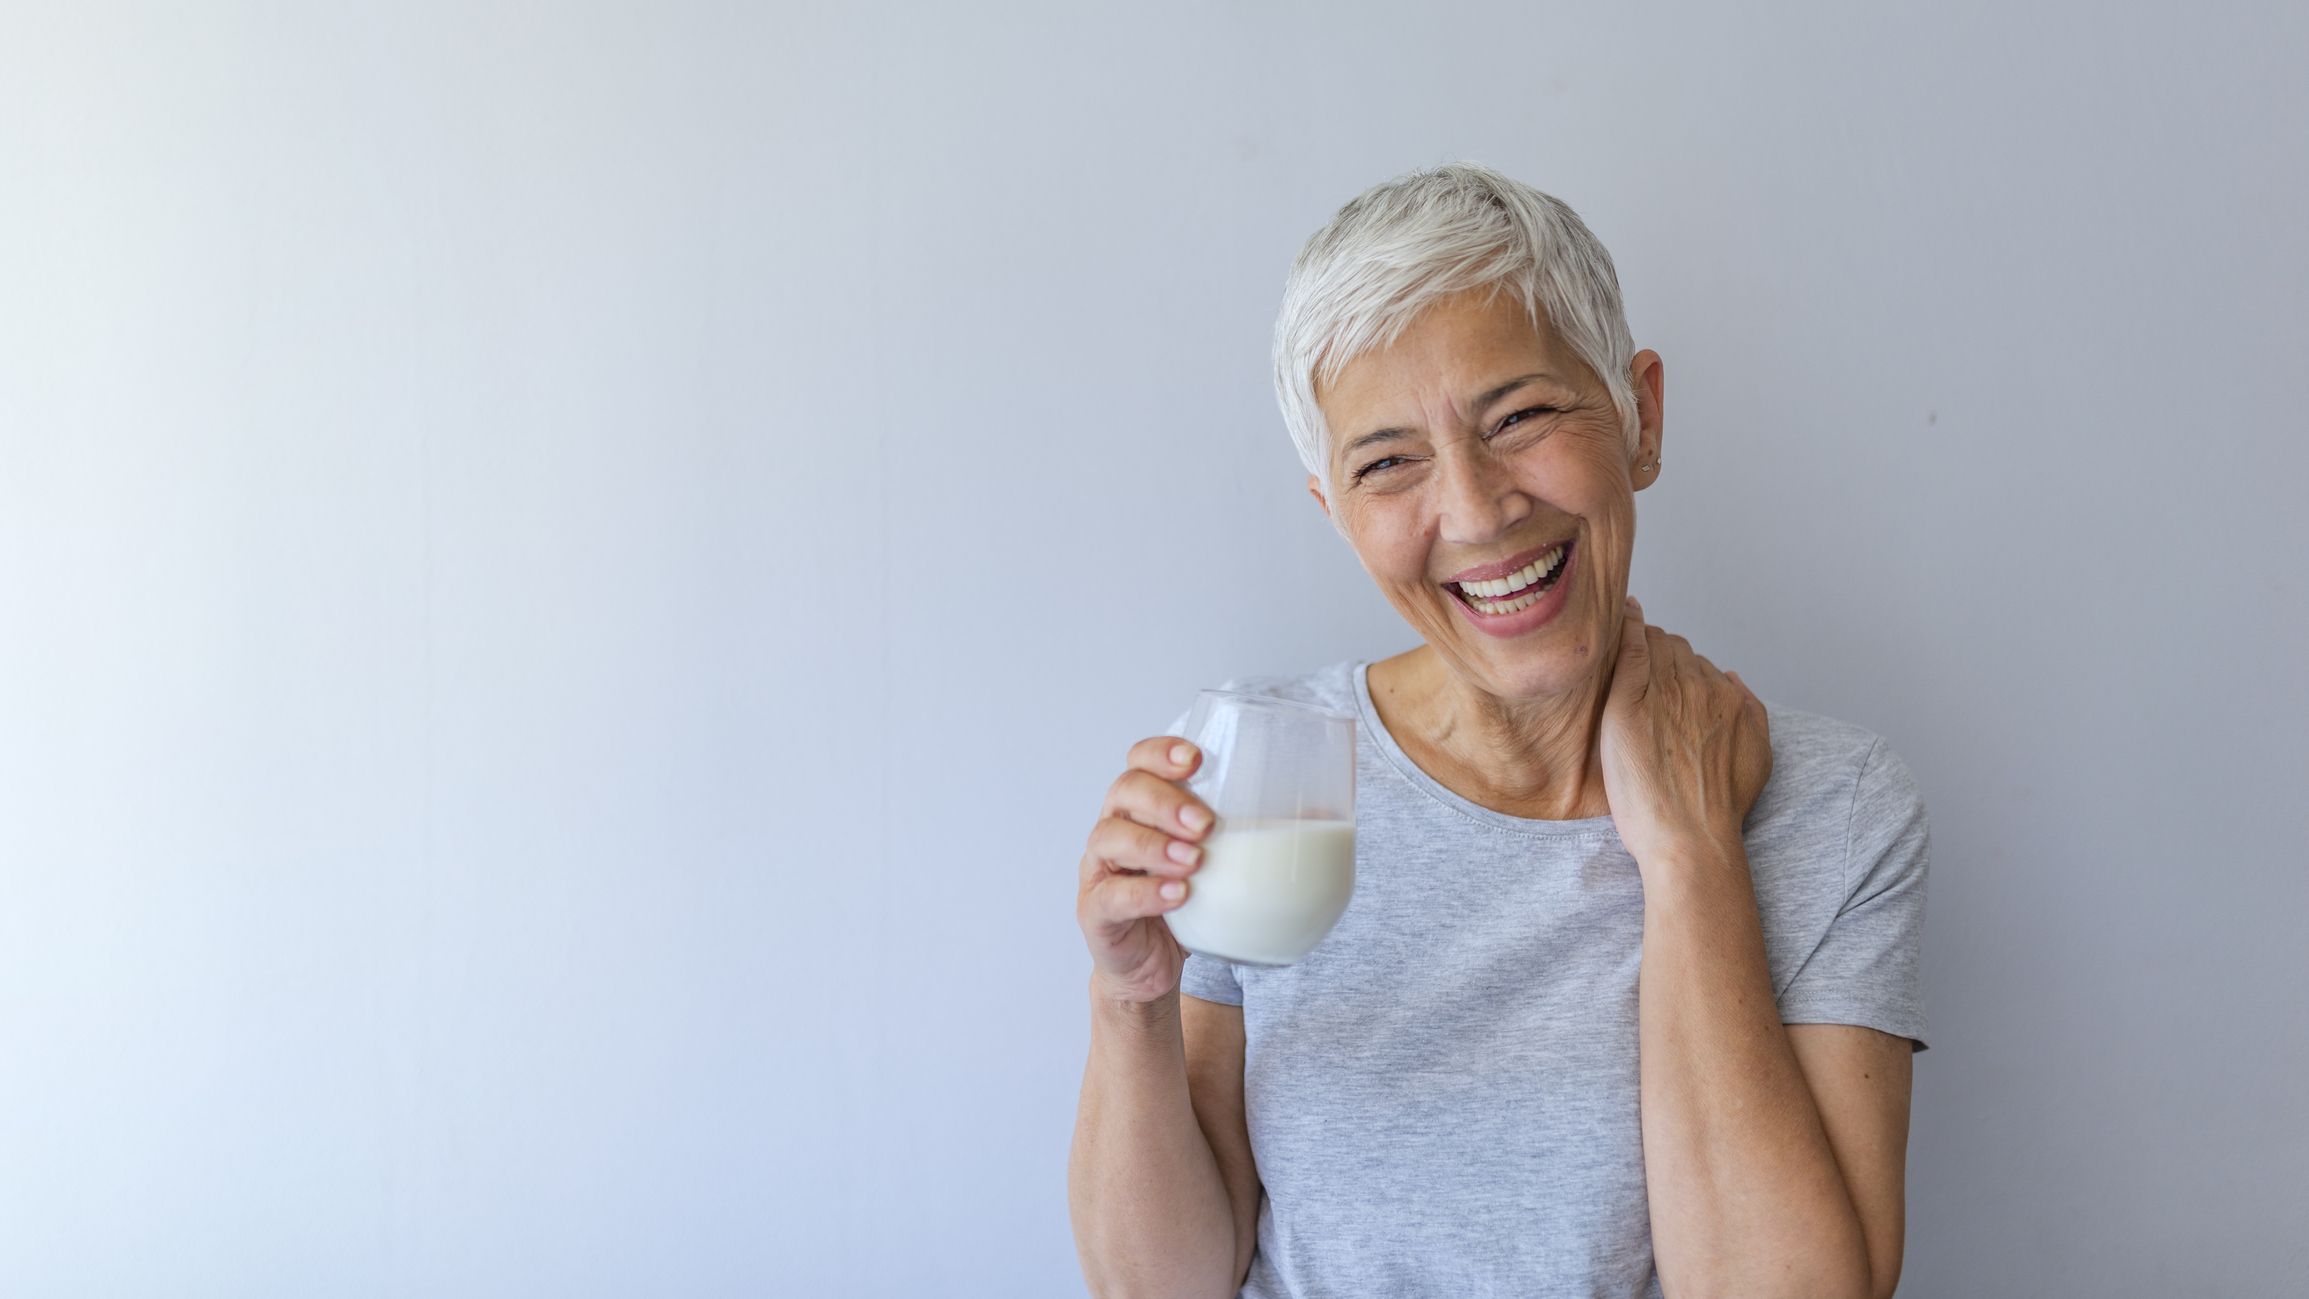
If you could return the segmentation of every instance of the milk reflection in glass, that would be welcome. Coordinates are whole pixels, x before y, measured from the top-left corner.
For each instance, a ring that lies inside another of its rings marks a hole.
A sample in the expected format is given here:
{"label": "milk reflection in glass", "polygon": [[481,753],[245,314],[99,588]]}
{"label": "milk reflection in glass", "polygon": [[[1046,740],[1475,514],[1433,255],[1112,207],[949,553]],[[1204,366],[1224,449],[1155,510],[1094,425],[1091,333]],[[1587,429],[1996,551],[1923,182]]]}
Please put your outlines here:
{"label": "milk reflection in glass", "polygon": [[1354,879],[1354,717],[1308,704],[1231,691],[1207,690],[1199,693],[1185,736],[1204,750],[1204,762],[1188,787],[1212,806],[1218,820],[1205,838],[1202,865],[1188,877],[1188,899],[1165,915],[1174,936],[1191,951],[1237,963],[1269,967],[1290,965],[1308,954],[1329,934],[1351,902]]}

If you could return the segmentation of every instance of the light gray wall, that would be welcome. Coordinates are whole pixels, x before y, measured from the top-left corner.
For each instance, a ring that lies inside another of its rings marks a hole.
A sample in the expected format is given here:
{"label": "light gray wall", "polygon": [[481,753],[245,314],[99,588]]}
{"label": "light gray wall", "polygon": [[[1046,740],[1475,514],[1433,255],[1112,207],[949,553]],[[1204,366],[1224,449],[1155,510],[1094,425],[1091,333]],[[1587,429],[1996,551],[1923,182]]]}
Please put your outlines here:
{"label": "light gray wall", "polygon": [[1354,5],[1032,6],[7,5],[0,16],[0,1291],[24,1295],[1080,1294],[1063,1178],[1086,1041],[1085,956],[1072,914],[1077,854],[1124,750],[1221,677],[1394,652],[1410,638],[1303,493],[1265,372],[1271,314],[1298,243],[1356,190],[1416,165],[1470,156],[1561,194],[1616,253],[1638,342],[1666,356],[1666,475],[1641,501],[1636,589],[1652,615],[1776,701],[1852,719],[1890,736],[1926,790],[1936,845],[1926,968],[1934,1050],[1918,1059],[1905,1295],[2263,1295],[2295,1285],[2307,1264],[2309,1035],[2304,452],[2304,11],[2054,7]]}

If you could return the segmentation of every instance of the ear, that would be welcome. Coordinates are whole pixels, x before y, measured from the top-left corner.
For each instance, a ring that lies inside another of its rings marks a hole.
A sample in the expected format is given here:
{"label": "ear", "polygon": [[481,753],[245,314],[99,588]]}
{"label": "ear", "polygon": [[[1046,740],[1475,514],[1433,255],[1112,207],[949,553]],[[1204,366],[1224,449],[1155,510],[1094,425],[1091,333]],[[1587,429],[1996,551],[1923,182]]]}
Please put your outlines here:
{"label": "ear", "polygon": [[1328,503],[1321,490],[1319,476],[1310,472],[1307,481],[1307,489],[1328,518],[1330,513]]}
{"label": "ear", "polygon": [[1630,468],[1635,490],[1639,491],[1657,481],[1660,471],[1660,454],[1663,436],[1664,365],[1661,356],[1653,349],[1642,349],[1631,359],[1630,376],[1638,408],[1638,446]]}

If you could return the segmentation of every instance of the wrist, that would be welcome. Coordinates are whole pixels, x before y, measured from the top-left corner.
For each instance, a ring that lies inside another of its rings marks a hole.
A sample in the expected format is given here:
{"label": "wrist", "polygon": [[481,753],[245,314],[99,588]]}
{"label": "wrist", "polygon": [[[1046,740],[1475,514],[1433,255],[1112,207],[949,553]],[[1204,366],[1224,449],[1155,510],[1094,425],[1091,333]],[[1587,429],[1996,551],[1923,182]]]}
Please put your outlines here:
{"label": "wrist", "polygon": [[1671,839],[1649,850],[1637,863],[1645,875],[1677,878],[1746,875],[1748,864],[1742,838],[1735,834],[1728,837],[1718,835]]}
{"label": "wrist", "polygon": [[1154,1026],[1179,1018],[1179,992],[1176,988],[1151,1000],[1139,1000],[1127,998],[1110,989],[1095,972],[1089,982],[1093,1014],[1121,1026],[1132,1027]]}

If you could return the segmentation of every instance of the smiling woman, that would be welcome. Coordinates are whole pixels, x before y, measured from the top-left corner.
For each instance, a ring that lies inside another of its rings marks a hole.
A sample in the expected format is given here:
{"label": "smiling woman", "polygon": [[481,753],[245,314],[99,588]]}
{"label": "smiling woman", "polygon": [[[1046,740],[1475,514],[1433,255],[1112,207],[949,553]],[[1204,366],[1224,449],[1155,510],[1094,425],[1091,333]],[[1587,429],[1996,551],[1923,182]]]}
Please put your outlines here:
{"label": "smiling woman", "polygon": [[[1381,669],[1384,684],[1403,668],[1446,669],[1494,704],[1495,733],[1532,733],[1547,717],[1594,711],[1609,680],[1599,665],[1616,642],[1635,532],[1634,494],[1655,480],[1661,431],[1662,363],[1652,350],[1631,355],[1622,385],[1635,395],[1624,409],[1611,385],[1504,282],[1436,294],[1344,366],[1313,361],[1314,430],[1370,428],[1311,466],[1306,486],[1399,613],[1423,634],[1427,655]],[[1574,816],[1599,806],[1601,778],[1567,752],[1553,770],[1557,807],[1534,815]],[[1563,566],[1537,600],[1511,600],[1505,585],[1536,560],[1558,552]]]}
{"label": "smiling woman", "polygon": [[1462,162],[1392,180],[1350,201],[1299,253],[1275,330],[1276,390],[1313,499],[1420,642],[1400,654],[1224,683],[1357,716],[1356,893],[1333,932],[1297,965],[1263,969],[1185,951],[1165,927],[1166,883],[1192,888],[1210,812],[1184,784],[1200,757],[1171,730],[1133,744],[1095,824],[1078,871],[1078,918],[1093,956],[1092,1044],[1069,1175],[1084,1270],[1096,1294],[1579,1294],[1890,1295],[1901,1264],[1910,1054],[1925,1048],[1918,970],[1929,846],[1924,804],[1905,766],[1879,736],[1840,720],[1766,703],[1627,598],[1639,493],[1658,478],[1664,422],[1662,358],[1632,347],[1609,254],[1568,206],[1491,169]]}

